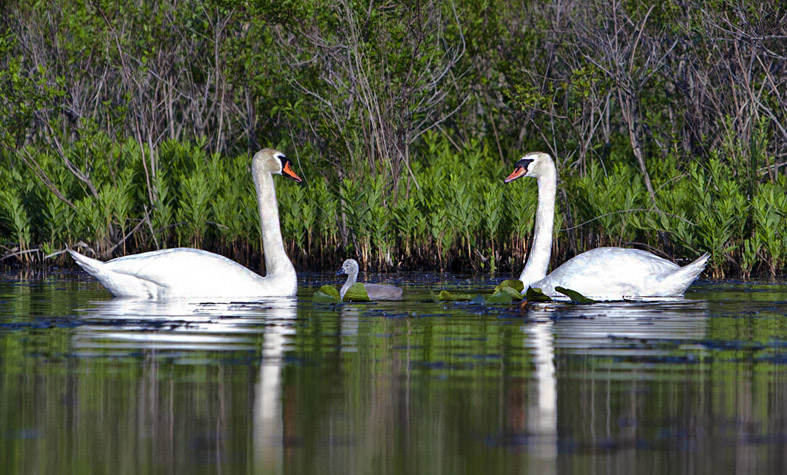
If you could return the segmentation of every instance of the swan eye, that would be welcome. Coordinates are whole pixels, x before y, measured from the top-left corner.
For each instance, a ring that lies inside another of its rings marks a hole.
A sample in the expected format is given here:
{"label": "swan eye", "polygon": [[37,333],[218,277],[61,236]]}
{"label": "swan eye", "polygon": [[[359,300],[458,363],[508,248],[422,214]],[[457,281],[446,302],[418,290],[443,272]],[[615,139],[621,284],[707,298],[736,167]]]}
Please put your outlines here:
{"label": "swan eye", "polygon": [[533,161],[534,163],[534,159],[522,158],[515,164],[515,168],[520,168],[520,167],[526,170],[527,170],[529,166]]}
{"label": "swan eye", "polygon": [[516,162],[514,171],[504,179],[504,183],[508,183],[521,177],[527,175],[528,171],[528,166],[535,160],[533,159],[523,158]]}

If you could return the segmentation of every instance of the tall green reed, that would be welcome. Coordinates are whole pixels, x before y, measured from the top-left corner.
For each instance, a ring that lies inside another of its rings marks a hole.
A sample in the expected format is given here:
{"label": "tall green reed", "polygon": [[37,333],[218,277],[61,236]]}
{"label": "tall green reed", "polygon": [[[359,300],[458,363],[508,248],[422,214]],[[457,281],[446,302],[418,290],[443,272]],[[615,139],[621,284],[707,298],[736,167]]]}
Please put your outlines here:
{"label": "tall green reed", "polygon": [[[470,140],[460,150],[439,134],[427,133],[412,164],[413,183],[399,182],[399,189],[369,170],[339,179],[316,164],[303,160],[305,185],[276,179],[285,246],[299,268],[333,267],[345,257],[356,257],[366,265],[386,270],[399,267],[428,269],[469,268],[507,272],[520,270],[531,240],[537,200],[536,181],[524,179],[505,186],[502,182],[515,158],[505,165],[481,144]],[[259,217],[248,156],[227,157],[207,154],[202,143],[165,142],[158,148],[155,167],[134,141],[115,143],[103,138],[92,145],[77,143],[68,155],[85,172],[96,192],[70,172],[57,154],[43,152],[35,156],[51,187],[24,165],[24,161],[6,153],[1,164],[0,242],[6,256],[17,250],[41,249],[15,258],[20,262],[83,242],[102,257],[187,244],[220,252],[246,264],[257,265],[260,254]],[[787,245],[781,232],[787,212],[784,177],[739,172],[712,153],[711,159],[701,163],[674,156],[664,157],[651,167],[658,208],[653,208],[635,165],[615,156],[607,163],[589,159],[584,175],[572,169],[560,169],[560,191],[555,217],[553,266],[578,252],[602,245],[632,245],[659,250],[658,232],[668,233],[676,258],[690,259],[706,251],[712,253],[711,272],[717,276],[732,274],[747,276],[760,270],[778,276],[787,264]],[[60,254],[51,261],[66,262],[66,255]],[[71,204],[56,196],[54,186]],[[759,163],[771,163],[773,159],[761,157]]]}

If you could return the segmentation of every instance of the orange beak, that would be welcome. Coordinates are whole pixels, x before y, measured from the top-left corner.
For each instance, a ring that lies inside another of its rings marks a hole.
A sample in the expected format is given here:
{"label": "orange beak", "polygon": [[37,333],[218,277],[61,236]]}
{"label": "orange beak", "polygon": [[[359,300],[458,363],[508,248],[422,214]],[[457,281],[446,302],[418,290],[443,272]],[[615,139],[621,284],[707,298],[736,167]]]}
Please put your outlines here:
{"label": "orange beak", "polygon": [[302,180],[294,171],[291,166],[291,164],[288,160],[284,165],[282,172],[283,175],[288,177],[299,183],[303,181]]}
{"label": "orange beak", "polygon": [[527,173],[527,171],[526,167],[519,166],[515,168],[515,169],[509,176],[505,178],[504,183],[508,183],[523,176]]}

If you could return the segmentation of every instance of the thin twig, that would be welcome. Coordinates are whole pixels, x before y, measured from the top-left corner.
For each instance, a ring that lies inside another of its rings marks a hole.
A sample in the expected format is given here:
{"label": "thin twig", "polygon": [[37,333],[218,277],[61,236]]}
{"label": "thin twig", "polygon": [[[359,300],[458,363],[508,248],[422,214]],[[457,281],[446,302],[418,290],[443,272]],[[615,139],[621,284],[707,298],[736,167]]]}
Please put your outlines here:
{"label": "thin twig", "polygon": [[23,255],[40,251],[40,248],[34,248],[36,249],[32,249],[21,251],[15,252],[11,254],[7,254],[0,258],[0,262],[6,259]]}
{"label": "thin twig", "polygon": [[120,245],[123,243],[141,227],[145,222],[144,218],[143,220],[142,220],[138,223],[132,231],[131,231],[118,242],[108,250],[105,253],[106,257],[107,256],[111,255],[114,250]]}
{"label": "thin twig", "polygon": [[579,224],[571,227],[563,228],[559,231],[567,231],[575,229],[605,217],[617,214],[637,212],[657,212],[673,218],[678,219],[684,222],[693,226],[696,224],[680,216],[664,212],[656,209],[650,208],[638,208],[634,209],[620,210],[601,215]]}

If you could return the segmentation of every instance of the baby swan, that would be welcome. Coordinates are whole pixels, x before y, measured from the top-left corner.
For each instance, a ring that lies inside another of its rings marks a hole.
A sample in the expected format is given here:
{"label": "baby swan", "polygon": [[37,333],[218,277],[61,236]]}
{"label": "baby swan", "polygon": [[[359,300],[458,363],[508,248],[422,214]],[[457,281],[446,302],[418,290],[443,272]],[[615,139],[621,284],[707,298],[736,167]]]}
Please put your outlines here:
{"label": "baby swan", "polygon": [[[374,284],[368,283],[363,285],[370,300],[401,300],[403,291],[402,289],[392,285],[384,284]],[[341,268],[337,271],[336,275],[342,275],[346,274],[348,276],[347,280],[340,290],[340,296],[343,300],[345,294],[352,285],[356,283],[359,270],[359,266],[356,260],[352,259],[346,259]]]}

